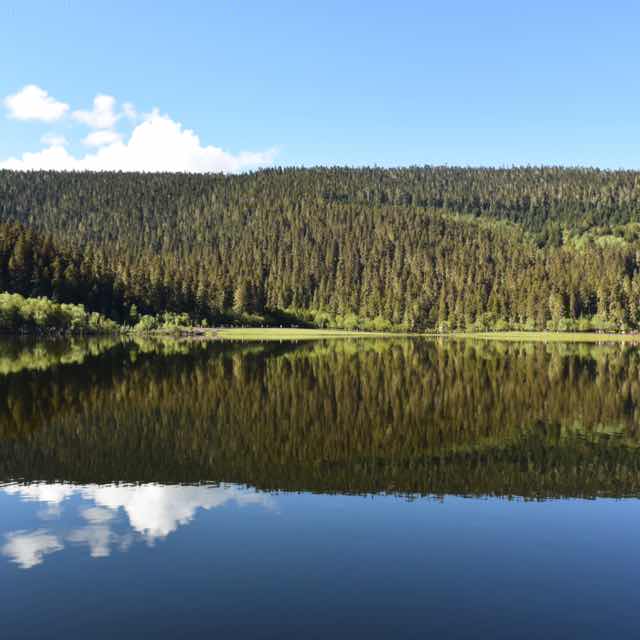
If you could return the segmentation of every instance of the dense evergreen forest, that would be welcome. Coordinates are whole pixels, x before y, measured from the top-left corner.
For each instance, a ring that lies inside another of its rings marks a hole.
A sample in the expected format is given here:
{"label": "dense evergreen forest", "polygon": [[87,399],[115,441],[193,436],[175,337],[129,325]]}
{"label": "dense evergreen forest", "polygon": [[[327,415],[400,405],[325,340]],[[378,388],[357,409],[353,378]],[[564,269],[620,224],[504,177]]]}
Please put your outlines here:
{"label": "dense evergreen forest", "polygon": [[196,322],[289,323],[328,327],[422,330],[550,329],[619,331],[640,329],[640,172],[552,168],[478,169],[438,167],[400,169],[346,168],[276,169],[238,175],[23,172],[0,171],[0,289],[28,296],[47,296],[57,302],[79,303],[116,321],[135,324],[141,314],[186,313]]}
{"label": "dense evergreen forest", "polygon": [[0,423],[0,481],[10,478],[88,483],[137,482],[235,482],[269,490],[363,493],[380,492],[432,494],[551,496],[640,496],[640,407],[640,354],[636,348],[556,344],[384,339],[254,344],[106,338],[89,341],[0,341]]}

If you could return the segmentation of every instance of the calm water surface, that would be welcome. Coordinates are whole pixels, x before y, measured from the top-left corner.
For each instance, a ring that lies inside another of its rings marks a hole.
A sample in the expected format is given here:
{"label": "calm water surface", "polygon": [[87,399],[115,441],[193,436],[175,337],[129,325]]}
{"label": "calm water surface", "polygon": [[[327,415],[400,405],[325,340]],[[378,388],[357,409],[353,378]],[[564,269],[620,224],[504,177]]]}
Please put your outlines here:
{"label": "calm water surface", "polygon": [[345,340],[292,343],[194,343],[146,340],[32,341],[0,341],[0,617],[5,638],[424,638],[568,638],[637,637],[639,623],[640,509],[640,353],[636,347],[398,340]]}

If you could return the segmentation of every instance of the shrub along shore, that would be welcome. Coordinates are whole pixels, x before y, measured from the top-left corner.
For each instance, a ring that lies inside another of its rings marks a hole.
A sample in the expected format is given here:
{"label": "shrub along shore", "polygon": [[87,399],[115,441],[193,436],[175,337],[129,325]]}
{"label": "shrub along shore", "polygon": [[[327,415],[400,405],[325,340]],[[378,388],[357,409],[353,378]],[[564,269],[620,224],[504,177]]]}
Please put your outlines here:
{"label": "shrub along shore", "polygon": [[0,293],[0,333],[40,335],[74,334],[91,335],[128,332],[145,333],[177,333],[202,334],[213,331],[205,327],[194,325],[187,314],[165,313],[158,317],[142,316],[130,324],[120,324],[96,312],[88,312],[83,305],[54,302],[46,297],[26,298],[18,294]]}
{"label": "shrub along shore", "polygon": [[[479,331],[453,332],[442,326],[441,331],[426,333],[408,333],[405,327],[372,322],[345,326],[339,322],[337,326],[319,327],[306,322],[303,326],[274,326],[275,322],[283,319],[253,316],[235,318],[236,326],[209,327],[205,321],[195,321],[186,313],[177,314],[168,312],[155,316],[134,314],[129,323],[120,324],[96,312],[88,312],[83,305],[58,303],[44,297],[26,298],[18,294],[0,293],[0,333],[34,335],[91,335],[125,333],[162,334],[209,338],[244,340],[287,339],[291,340],[339,337],[381,337],[387,335],[423,335],[496,340],[604,342],[609,341],[640,342],[640,334],[590,330],[593,325],[583,331],[561,330],[555,327],[549,327],[549,331],[528,331],[517,328],[498,331]],[[270,326],[259,325],[265,323]]]}

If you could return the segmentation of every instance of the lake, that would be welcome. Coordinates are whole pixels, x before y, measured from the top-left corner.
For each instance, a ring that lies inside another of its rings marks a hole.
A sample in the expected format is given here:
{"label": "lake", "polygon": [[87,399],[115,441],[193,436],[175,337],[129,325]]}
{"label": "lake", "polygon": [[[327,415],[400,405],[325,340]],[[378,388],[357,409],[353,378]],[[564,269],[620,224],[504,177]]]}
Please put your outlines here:
{"label": "lake", "polygon": [[410,338],[245,342],[110,338],[42,341],[15,338],[0,340],[0,611],[5,638],[397,638],[592,638],[637,636],[640,601],[636,583],[640,561],[640,349],[627,345],[504,342]]}

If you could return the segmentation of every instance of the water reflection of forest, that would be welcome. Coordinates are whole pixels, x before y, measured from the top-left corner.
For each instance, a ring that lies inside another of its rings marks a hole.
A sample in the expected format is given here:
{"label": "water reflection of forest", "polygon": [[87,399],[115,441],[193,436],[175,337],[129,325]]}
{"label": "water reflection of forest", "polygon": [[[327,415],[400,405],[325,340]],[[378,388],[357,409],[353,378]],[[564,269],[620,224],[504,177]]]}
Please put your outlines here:
{"label": "water reflection of forest", "polygon": [[0,477],[89,482],[186,482],[219,481],[242,483],[265,489],[359,492],[486,494],[536,496],[640,495],[639,409],[640,353],[635,347],[397,339],[300,343],[184,343],[135,340],[0,343]]}

